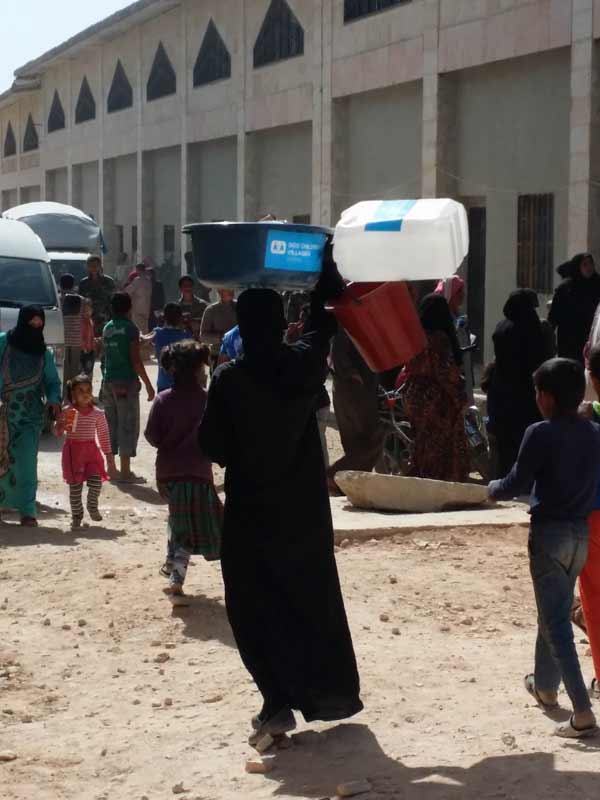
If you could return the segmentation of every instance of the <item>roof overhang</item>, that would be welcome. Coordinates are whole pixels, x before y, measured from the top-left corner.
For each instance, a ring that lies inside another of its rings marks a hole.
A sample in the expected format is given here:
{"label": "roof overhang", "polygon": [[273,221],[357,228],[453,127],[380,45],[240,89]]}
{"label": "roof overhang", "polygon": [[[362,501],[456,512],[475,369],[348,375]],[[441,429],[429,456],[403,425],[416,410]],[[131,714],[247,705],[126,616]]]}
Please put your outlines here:
{"label": "roof overhang", "polygon": [[182,0],[138,0],[97,23],[89,27],[35,59],[18,68],[15,72],[15,80],[10,88],[0,95],[0,105],[5,105],[7,100],[13,101],[17,93],[39,90],[41,86],[41,74],[51,66],[66,58],[71,58],[85,48],[98,44],[107,39],[111,39],[124,32],[135,24],[141,23],[158,16],[179,5]]}

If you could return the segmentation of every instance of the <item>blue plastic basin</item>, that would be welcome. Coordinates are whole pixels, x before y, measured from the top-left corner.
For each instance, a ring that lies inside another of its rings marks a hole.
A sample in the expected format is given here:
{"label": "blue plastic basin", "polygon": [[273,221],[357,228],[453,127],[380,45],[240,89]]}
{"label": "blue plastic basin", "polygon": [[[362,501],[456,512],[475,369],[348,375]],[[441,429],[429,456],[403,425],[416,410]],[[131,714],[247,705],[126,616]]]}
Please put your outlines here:
{"label": "blue plastic basin", "polygon": [[191,236],[194,267],[199,278],[203,284],[217,288],[234,288],[264,287],[279,290],[310,290],[316,284],[322,268],[323,253],[327,239],[333,236],[333,231],[327,227],[273,222],[225,222],[188,224],[182,231]]}

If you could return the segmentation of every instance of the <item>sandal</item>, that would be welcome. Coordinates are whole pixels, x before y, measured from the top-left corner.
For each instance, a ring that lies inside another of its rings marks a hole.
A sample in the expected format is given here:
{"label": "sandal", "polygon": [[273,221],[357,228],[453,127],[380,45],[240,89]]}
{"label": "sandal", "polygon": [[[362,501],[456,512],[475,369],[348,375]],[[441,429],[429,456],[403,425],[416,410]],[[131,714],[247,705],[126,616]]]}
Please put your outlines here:
{"label": "sandal", "polygon": [[20,521],[20,525],[23,527],[28,527],[33,528],[38,527],[38,522],[35,517],[27,516],[23,516]]}
{"label": "sandal", "polygon": [[590,685],[589,690],[589,696],[593,699],[600,699],[600,683],[598,678],[594,677]]}
{"label": "sandal", "polygon": [[553,710],[559,707],[558,702],[550,704],[544,702],[541,698],[535,686],[535,676],[532,674],[527,674],[524,679],[524,685],[526,690],[535,700],[543,710]]}
{"label": "sandal", "polygon": [[568,723],[558,726],[553,733],[560,738],[571,739],[577,739],[588,738],[594,736],[600,732],[600,730],[596,724],[583,728],[577,728],[574,723],[574,715],[572,715]]}

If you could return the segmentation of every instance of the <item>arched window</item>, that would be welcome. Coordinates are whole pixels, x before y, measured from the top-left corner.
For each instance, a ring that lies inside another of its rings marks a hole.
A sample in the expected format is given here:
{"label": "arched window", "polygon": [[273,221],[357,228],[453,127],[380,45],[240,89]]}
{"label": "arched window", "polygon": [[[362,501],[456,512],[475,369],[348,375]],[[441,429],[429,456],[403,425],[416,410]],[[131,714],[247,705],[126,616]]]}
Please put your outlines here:
{"label": "arched window", "polygon": [[96,119],[96,104],[88,82],[87,77],[84,76],[81,86],[75,112],[75,123],[77,124]]}
{"label": "arched window", "polygon": [[254,66],[258,67],[304,54],[304,30],[286,0],[272,0],[254,47]]}
{"label": "arched window", "polygon": [[17,151],[16,140],[12,126],[11,122],[9,121],[6,132],[4,143],[3,153],[5,158],[11,157],[16,155]]}
{"label": "arched window", "polygon": [[196,87],[231,77],[231,58],[228,50],[213,20],[210,19],[194,68],[193,75],[193,85]]}
{"label": "arched window", "polygon": [[150,73],[147,84],[147,101],[152,101],[176,93],[176,74],[162,43],[163,42],[159,42]]}
{"label": "arched window", "polygon": [[30,112],[27,121],[23,141],[23,152],[28,152],[36,150],[39,148],[39,141],[37,131]]}
{"label": "arched window", "polygon": [[392,7],[410,2],[412,0],[344,0],[344,21],[348,22],[375,13],[386,10]]}
{"label": "arched window", "polygon": [[57,91],[55,91],[48,118],[47,128],[48,134],[65,128],[65,113]]}
{"label": "arched window", "polygon": [[129,108],[133,105],[133,93],[131,85],[120,60],[118,60],[112,82],[107,101],[107,109],[108,113],[115,112]]}

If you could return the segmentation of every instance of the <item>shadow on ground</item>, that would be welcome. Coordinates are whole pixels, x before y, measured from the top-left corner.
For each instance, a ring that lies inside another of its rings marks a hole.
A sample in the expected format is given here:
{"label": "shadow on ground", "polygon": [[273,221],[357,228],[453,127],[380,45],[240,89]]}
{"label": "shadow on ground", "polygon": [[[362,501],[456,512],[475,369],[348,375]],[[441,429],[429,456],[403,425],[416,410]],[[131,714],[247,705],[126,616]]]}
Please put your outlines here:
{"label": "shadow on ground", "polygon": [[294,748],[278,753],[276,770],[266,777],[279,784],[274,794],[304,798],[327,798],[335,796],[337,784],[367,778],[374,790],[367,796],[397,800],[483,800],[487,798],[527,798],[531,800],[557,800],[570,797],[588,800],[600,797],[600,773],[597,766],[600,742],[594,740],[573,745],[589,754],[589,772],[557,771],[554,755],[547,753],[505,755],[486,758],[468,768],[446,765],[425,768],[404,766],[401,760],[390,757],[383,750],[373,732],[362,724],[348,724],[337,726],[324,732],[304,732],[293,736]]}
{"label": "shadow on ground", "polygon": [[204,641],[217,640],[229,647],[236,647],[223,602],[200,594],[193,595],[186,592],[191,603],[190,607],[178,608],[173,608],[172,616],[182,620],[184,624],[183,634],[188,637]]}
{"label": "shadow on ground", "polygon": [[145,485],[140,484],[115,482],[110,485],[125,494],[140,502],[155,505],[166,505],[165,499],[161,496],[157,490]]}
{"label": "shadow on ground", "polygon": [[44,544],[50,544],[56,546],[75,546],[82,540],[113,540],[126,535],[125,531],[106,528],[99,526],[92,526],[80,529],[74,532],[64,530],[60,528],[45,526],[41,520],[38,528],[21,527],[18,522],[10,523],[3,521],[0,525],[0,547],[17,547],[36,546]]}

